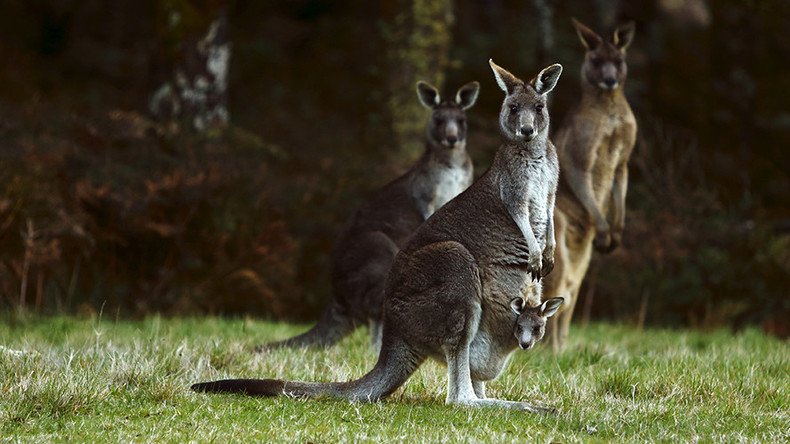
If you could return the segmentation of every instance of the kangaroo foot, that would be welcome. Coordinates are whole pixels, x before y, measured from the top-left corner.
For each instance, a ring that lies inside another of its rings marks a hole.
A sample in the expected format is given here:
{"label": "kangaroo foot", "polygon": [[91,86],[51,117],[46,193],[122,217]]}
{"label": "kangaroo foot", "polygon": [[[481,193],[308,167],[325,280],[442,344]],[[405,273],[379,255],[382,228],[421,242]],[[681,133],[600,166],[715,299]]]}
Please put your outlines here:
{"label": "kangaroo foot", "polygon": [[530,412],[532,413],[549,414],[553,414],[557,412],[555,408],[538,406],[524,402],[511,401],[494,399],[479,399],[475,400],[470,400],[461,404],[472,407],[489,407],[510,409]]}

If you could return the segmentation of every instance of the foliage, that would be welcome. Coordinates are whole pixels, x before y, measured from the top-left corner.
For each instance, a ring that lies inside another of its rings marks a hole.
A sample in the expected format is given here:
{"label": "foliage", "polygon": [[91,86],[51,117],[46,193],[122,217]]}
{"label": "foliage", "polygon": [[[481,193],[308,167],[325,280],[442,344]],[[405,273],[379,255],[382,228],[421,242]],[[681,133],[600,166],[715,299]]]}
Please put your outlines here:
{"label": "foliage", "polygon": [[63,117],[32,103],[20,117],[5,113],[12,130],[2,133],[2,143],[7,147],[2,162],[0,187],[0,238],[6,246],[0,254],[0,279],[5,306],[70,307],[77,305],[114,310],[123,308],[126,313],[211,311],[282,313],[282,305],[273,295],[293,292],[293,250],[297,247],[279,215],[270,207],[268,164],[276,150],[237,128],[230,129],[224,138],[204,139],[170,135],[139,114],[114,111],[89,118]]}
{"label": "foliage", "polygon": [[760,218],[740,220],[743,211],[726,207],[705,173],[694,136],[659,124],[655,120],[642,122],[640,139],[631,162],[632,182],[628,205],[633,209],[629,214],[624,248],[611,258],[597,258],[602,264],[596,285],[598,313],[619,319],[638,317],[640,309],[647,312],[647,322],[710,328],[727,324],[741,327],[747,323],[762,322],[766,330],[785,337],[789,335],[787,320],[790,315],[790,302],[787,298],[787,278],[790,274],[790,235]]}
{"label": "foliage", "polygon": [[440,88],[444,86],[444,74],[449,63],[448,56],[452,35],[451,31],[454,20],[452,2],[448,0],[409,0],[392,2],[385,8],[391,11],[392,19],[381,24],[383,37],[387,48],[387,72],[385,79],[389,88],[389,96],[387,105],[395,146],[403,158],[415,160],[424,148],[423,138],[426,113],[415,99],[414,87],[419,80],[426,81]]}
{"label": "foliage", "polygon": [[264,399],[196,394],[187,390],[190,383],[211,378],[277,376],[305,380],[347,379],[364,373],[375,360],[363,329],[334,349],[304,353],[282,350],[256,357],[249,349],[257,343],[291,335],[298,330],[292,326],[243,320],[193,319],[168,320],[156,317],[136,322],[65,318],[8,318],[0,326],[0,371],[7,376],[0,381],[0,435],[22,441],[197,441],[336,442],[353,441],[444,442],[607,441],[630,442],[679,441],[744,441],[779,442],[787,440],[790,351],[786,344],[750,329],[736,335],[723,331],[709,333],[659,330],[637,331],[629,327],[594,325],[576,330],[566,351],[556,356],[546,347],[517,354],[503,376],[488,387],[492,397],[529,400],[557,407],[557,415],[537,415],[494,409],[473,409],[445,406],[445,368],[429,362],[387,401],[375,404],[352,404],[340,401],[310,401],[284,398]]}

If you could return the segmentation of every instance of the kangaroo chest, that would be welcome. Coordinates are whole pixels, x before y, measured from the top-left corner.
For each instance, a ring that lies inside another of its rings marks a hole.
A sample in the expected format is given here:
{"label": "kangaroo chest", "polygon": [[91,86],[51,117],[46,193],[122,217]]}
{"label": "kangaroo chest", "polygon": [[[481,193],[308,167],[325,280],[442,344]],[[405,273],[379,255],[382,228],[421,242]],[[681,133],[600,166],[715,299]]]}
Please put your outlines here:
{"label": "kangaroo chest", "polygon": [[623,150],[623,141],[625,138],[625,124],[623,116],[616,113],[609,113],[603,117],[600,125],[601,141],[597,149],[599,159],[605,162],[617,159],[621,154]]}
{"label": "kangaroo chest", "polygon": [[437,178],[435,186],[435,201],[436,209],[444,205],[466,189],[472,182],[472,170],[464,165],[462,166],[449,166],[441,168],[437,173]]}
{"label": "kangaroo chest", "polygon": [[521,204],[513,205],[514,210],[512,216],[519,227],[530,226],[541,248],[545,247],[545,233],[548,220],[548,202],[549,190],[552,179],[545,163],[541,162],[529,163],[526,169],[526,174],[509,174],[508,181],[505,187],[511,188],[509,192],[505,193],[509,198],[522,200]]}
{"label": "kangaroo chest", "polygon": [[593,168],[593,183],[596,199],[599,203],[610,194],[615,170],[629,151],[626,142],[629,125],[628,116],[618,112],[612,112],[604,115],[600,121],[598,130],[600,134],[598,146],[594,147],[596,154],[595,162]]}

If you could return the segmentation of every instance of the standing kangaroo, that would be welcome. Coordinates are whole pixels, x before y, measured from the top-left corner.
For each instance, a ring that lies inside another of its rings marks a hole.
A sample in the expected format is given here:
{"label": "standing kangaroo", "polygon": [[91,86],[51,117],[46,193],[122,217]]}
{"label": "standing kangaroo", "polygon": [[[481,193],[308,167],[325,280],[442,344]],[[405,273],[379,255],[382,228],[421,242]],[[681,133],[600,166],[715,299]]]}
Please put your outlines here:
{"label": "standing kangaroo", "polygon": [[468,189],[439,210],[420,227],[394,260],[386,285],[382,347],[375,368],[359,379],[343,383],[312,383],[275,380],[223,380],[192,385],[192,390],[208,392],[232,392],[266,396],[334,397],[356,401],[376,401],[389,395],[406,382],[426,358],[431,357],[448,363],[448,403],[475,406],[496,406],[534,411],[543,410],[526,403],[486,399],[484,384],[501,373],[513,351],[519,347],[526,349],[542,338],[546,321],[560,306],[562,298],[554,298],[532,308],[520,295],[524,286],[531,286],[539,302],[539,277],[550,271],[554,246],[552,220],[554,196],[558,178],[558,163],[554,147],[548,139],[549,125],[546,95],[554,88],[563,68],[555,64],[544,69],[528,84],[490,61],[498,84],[506,93],[498,120],[505,142],[499,149],[490,169]]}
{"label": "standing kangaroo", "polygon": [[479,94],[479,82],[471,82],[460,88],[453,99],[442,101],[437,89],[421,80],[417,85],[417,93],[422,104],[433,111],[427,127],[425,152],[416,164],[404,174],[379,190],[358,209],[344,229],[333,249],[331,258],[333,298],[316,325],[307,332],[286,340],[260,346],[256,350],[277,347],[331,346],[355,329],[359,324],[370,323],[373,344],[377,346],[380,342],[384,286],[392,261],[399,249],[420,224],[446,203],[471,185],[473,178],[473,166],[466,150],[466,110],[473,106]]}
{"label": "standing kangaroo", "polygon": [[568,301],[561,313],[551,320],[550,335],[553,348],[556,352],[564,345],[580,287],[589,265],[593,248],[604,253],[612,252],[621,242],[625,216],[625,204],[628,174],[627,164],[635,142],[637,124],[623,91],[623,87],[627,74],[625,55],[634,35],[634,24],[630,23],[616,30],[608,42],[584,25],[574,19],[573,24],[586,51],[581,74],[582,96],[580,101],[569,113],[555,135],[562,175],[557,194],[557,208],[554,216],[557,236],[556,269],[544,282],[546,297],[562,296]]}

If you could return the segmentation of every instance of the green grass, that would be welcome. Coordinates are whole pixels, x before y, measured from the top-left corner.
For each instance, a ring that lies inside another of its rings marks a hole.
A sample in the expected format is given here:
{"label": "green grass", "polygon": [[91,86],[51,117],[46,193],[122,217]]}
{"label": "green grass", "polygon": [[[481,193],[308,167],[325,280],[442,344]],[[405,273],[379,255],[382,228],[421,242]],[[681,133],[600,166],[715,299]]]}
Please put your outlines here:
{"label": "green grass", "polygon": [[0,325],[0,437],[6,440],[36,442],[110,441],[114,442],[255,441],[269,442],[404,441],[408,442],[663,441],[735,441],[790,442],[790,350],[788,344],[750,329],[741,333],[656,330],[638,331],[625,326],[597,325],[574,329],[568,349],[557,356],[544,347],[528,352],[518,352],[501,378],[488,386],[489,396],[556,406],[558,414],[540,415],[496,409],[473,409],[445,406],[445,368],[429,361],[408,383],[385,402],[375,404],[195,394],[187,389],[191,382],[227,377],[281,377],[304,380],[342,380],[361,375],[375,362],[364,328],[331,350],[310,352],[281,350],[257,356],[248,351],[252,345],[301,331],[299,326],[244,320],[151,318],[140,322],[93,321],[70,318],[5,318]]}

